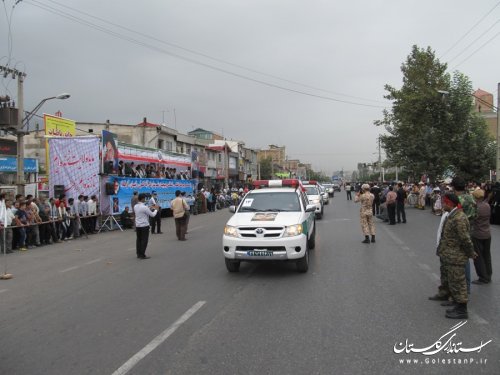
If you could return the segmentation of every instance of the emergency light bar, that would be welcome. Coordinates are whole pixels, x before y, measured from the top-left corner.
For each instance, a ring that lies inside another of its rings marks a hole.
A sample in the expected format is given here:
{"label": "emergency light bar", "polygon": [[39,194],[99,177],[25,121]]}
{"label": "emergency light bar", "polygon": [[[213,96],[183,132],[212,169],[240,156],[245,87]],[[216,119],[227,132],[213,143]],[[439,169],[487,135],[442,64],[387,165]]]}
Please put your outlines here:
{"label": "emergency light bar", "polygon": [[253,185],[256,189],[261,188],[270,187],[268,188],[276,187],[274,188],[281,187],[288,187],[297,188],[301,186],[301,182],[297,179],[285,179],[281,180],[254,180]]}
{"label": "emergency light bar", "polygon": [[302,184],[307,185],[316,185],[319,183],[315,180],[309,180],[307,181],[302,181]]}

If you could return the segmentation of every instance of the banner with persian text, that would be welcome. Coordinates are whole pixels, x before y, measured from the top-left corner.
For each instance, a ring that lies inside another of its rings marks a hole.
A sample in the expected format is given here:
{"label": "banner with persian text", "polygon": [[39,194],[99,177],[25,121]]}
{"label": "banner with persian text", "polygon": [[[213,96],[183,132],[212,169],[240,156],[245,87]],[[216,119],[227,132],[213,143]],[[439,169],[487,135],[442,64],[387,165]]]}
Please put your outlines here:
{"label": "banner with persian text", "polygon": [[145,193],[149,197],[154,190],[157,195],[158,202],[162,209],[170,208],[170,203],[175,197],[175,190],[185,191],[187,196],[192,196],[194,188],[196,184],[196,180],[163,179],[147,178],[110,177],[108,183],[113,184],[113,194],[109,194],[111,210],[113,214],[121,213],[127,205],[131,209],[131,200],[135,191],[139,193]]}
{"label": "banner with persian text", "polygon": [[76,138],[52,138],[48,140],[49,144],[49,153],[50,167],[49,182],[50,196],[53,195],[55,185],[64,185],[64,190],[67,198],[77,198],[80,194],[89,196],[98,194],[99,190],[99,151],[100,141],[98,137],[78,137]]}
{"label": "banner with persian text", "polygon": [[[44,121],[45,135],[49,137],[74,137],[76,129],[76,123],[74,120],[66,119],[61,117],[49,115],[44,113]],[[50,165],[49,156],[49,152],[48,141],[46,141],[46,168]]]}

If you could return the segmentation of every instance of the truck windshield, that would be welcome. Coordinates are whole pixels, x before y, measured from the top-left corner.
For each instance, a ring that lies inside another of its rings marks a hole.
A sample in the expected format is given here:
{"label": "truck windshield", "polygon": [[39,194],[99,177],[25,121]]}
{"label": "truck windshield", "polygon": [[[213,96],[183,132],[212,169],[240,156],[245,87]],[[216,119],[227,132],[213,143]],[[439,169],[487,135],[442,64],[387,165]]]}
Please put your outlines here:
{"label": "truck windshield", "polygon": [[238,212],[274,211],[279,212],[300,212],[301,210],[300,202],[297,193],[293,192],[271,192],[267,193],[251,193],[246,196],[240,204]]}

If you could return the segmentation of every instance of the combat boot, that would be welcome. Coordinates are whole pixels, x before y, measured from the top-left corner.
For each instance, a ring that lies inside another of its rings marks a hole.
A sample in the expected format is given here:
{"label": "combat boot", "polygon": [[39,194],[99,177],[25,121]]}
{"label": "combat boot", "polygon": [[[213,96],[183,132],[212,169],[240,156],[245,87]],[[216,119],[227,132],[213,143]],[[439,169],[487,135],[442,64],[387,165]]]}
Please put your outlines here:
{"label": "combat boot", "polygon": [[[458,305],[458,304],[452,301],[448,306],[452,306],[450,307],[452,308],[446,309],[446,313],[451,313],[457,309]],[[442,304],[441,304],[442,306],[444,305]]]}
{"label": "combat boot", "polygon": [[364,242],[363,240],[362,243],[370,243],[370,240],[368,235],[366,235],[365,238]]}
{"label": "combat boot", "polygon": [[439,301],[448,301],[448,297],[447,295],[443,295],[439,293],[435,295],[427,298],[430,300]]}
{"label": "combat boot", "polygon": [[468,303],[458,303],[456,307],[453,311],[449,312],[447,312],[445,316],[448,318],[453,319],[468,319],[467,304]]}
{"label": "combat boot", "polygon": [[375,235],[372,235],[371,238],[371,242],[373,243],[377,242],[375,240]]}

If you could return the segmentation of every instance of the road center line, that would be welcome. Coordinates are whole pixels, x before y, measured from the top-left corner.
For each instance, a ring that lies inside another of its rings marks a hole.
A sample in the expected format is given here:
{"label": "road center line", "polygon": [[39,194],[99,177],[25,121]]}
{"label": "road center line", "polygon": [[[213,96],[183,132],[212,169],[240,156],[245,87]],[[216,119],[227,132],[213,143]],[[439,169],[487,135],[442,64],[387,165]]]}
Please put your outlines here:
{"label": "road center line", "polygon": [[1,293],[8,291],[8,289],[1,289],[0,292]]}
{"label": "road center line", "polygon": [[197,226],[199,227],[188,228],[188,229],[190,232],[196,230],[204,228],[204,226]]}
{"label": "road center line", "polygon": [[428,264],[418,263],[419,267],[424,270],[429,271],[431,270],[430,266],[426,265]]}
{"label": "road center line", "polygon": [[60,273],[64,273],[67,272],[80,268],[80,266],[72,266],[74,267],[70,267],[66,269],[60,271]]}
{"label": "road center line", "polygon": [[98,258],[98,259],[93,260],[86,263],[85,264],[85,265],[89,265],[95,263],[96,263],[102,260],[102,258]]}
{"label": "road center line", "polygon": [[171,335],[184,323],[198,311],[207,301],[199,301],[188,310],[175,322],[168,328],[155,338],[142,349],[137,353],[133,356],[111,375],[123,375],[129,372],[136,364],[150,353],[160,345]]}

